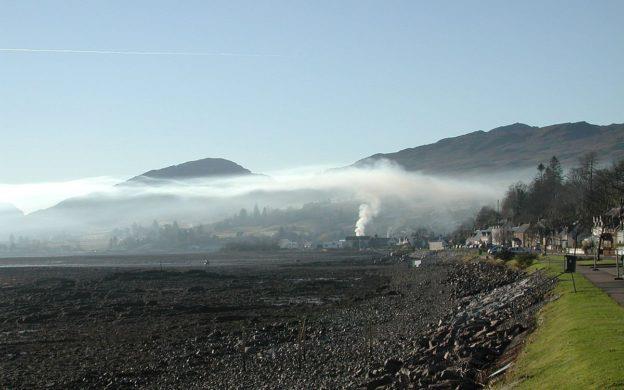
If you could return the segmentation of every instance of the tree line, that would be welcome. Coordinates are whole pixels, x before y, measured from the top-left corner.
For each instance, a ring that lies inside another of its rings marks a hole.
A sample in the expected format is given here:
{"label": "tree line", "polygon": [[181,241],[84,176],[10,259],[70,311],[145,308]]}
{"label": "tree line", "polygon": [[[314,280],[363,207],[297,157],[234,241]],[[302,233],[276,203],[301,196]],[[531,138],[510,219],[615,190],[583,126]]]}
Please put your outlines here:
{"label": "tree line", "polygon": [[464,223],[453,232],[452,239],[457,242],[470,236],[476,230],[506,223],[515,225],[532,224],[539,226],[542,235],[554,234],[565,229],[577,231],[580,238],[589,235],[593,226],[593,218],[605,215],[607,211],[620,207],[624,202],[624,159],[608,166],[600,166],[597,153],[591,152],[580,157],[577,165],[565,173],[558,158],[554,155],[546,165],[541,163],[537,167],[537,173],[530,183],[518,182],[509,187],[497,209],[487,206],[482,207],[472,219]]}

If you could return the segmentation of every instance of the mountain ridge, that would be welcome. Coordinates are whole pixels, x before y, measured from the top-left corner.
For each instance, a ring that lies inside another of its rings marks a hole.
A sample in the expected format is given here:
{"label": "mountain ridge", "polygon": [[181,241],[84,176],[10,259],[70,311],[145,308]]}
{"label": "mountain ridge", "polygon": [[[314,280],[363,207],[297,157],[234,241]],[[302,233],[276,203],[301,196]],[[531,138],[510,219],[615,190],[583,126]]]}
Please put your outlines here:
{"label": "mountain ridge", "polygon": [[147,184],[160,181],[175,180],[181,180],[212,177],[223,177],[253,175],[251,171],[230,160],[219,158],[205,158],[197,160],[189,161],[163,168],[151,170],[131,178],[122,184],[138,183],[143,184]]}
{"label": "mountain ridge", "polygon": [[598,152],[601,162],[608,162],[624,158],[624,124],[595,125],[584,122],[564,123],[540,127],[518,123],[497,127],[488,131],[481,130],[454,137],[444,138],[434,143],[387,153],[378,153],[359,160],[351,166],[366,167],[382,159],[389,160],[410,171],[418,171],[429,174],[459,175],[469,173],[483,173],[482,170],[488,170],[492,172],[510,170],[525,169],[547,161],[553,156],[557,156],[565,167],[573,166],[582,154],[592,151]]}

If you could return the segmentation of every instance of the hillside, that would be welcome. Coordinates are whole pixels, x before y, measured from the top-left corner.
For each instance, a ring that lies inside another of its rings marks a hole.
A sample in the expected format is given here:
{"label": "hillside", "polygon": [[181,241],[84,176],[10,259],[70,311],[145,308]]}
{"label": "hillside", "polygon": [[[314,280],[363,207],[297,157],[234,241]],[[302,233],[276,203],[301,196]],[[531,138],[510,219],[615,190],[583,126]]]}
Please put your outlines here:
{"label": "hillside", "polygon": [[221,178],[254,175],[251,171],[231,161],[218,158],[205,158],[143,173],[117,185],[115,191],[108,193],[93,193],[82,196],[68,198],[49,208],[33,212],[24,218],[19,228],[31,232],[39,232],[57,228],[68,231],[79,231],[93,229],[105,230],[138,222],[144,223],[156,219],[167,221],[177,219],[183,221],[198,222],[208,219],[208,215],[221,215],[222,218],[248,204],[214,198],[209,204],[203,198],[192,193],[171,193],[158,191],[150,192],[150,188],[157,189],[162,185],[173,184],[169,181],[177,181],[176,185],[184,180],[203,178]]}
{"label": "hillside", "polygon": [[13,205],[12,204],[4,203],[0,203],[0,218],[18,218],[23,216],[23,212]]}
{"label": "hillside", "polygon": [[496,128],[489,131],[478,131],[456,137],[443,139],[436,143],[402,150],[394,153],[376,154],[356,162],[353,166],[364,167],[382,158],[394,161],[408,170],[432,174],[456,175],[463,174],[479,174],[524,169],[536,166],[540,162],[546,162],[554,155],[558,157],[564,166],[569,167],[575,165],[579,156],[590,151],[598,152],[600,161],[604,163],[624,158],[624,124],[614,124],[606,126],[593,125],[585,122],[559,124],[543,127],[534,127],[519,123]]}
{"label": "hillside", "polygon": [[127,182],[134,183],[138,182],[143,183],[164,180],[181,180],[198,178],[215,177],[240,176],[252,174],[251,171],[229,160],[218,158],[207,158],[199,160],[192,161],[159,169],[149,171],[128,180]]}
{"label": "hillside", "polygon": [[5,226],[12,226],[15,224],[20,222],[24,216],[23,212],[14,206],[10,204],[4,203],[0,203],[0,225]]}

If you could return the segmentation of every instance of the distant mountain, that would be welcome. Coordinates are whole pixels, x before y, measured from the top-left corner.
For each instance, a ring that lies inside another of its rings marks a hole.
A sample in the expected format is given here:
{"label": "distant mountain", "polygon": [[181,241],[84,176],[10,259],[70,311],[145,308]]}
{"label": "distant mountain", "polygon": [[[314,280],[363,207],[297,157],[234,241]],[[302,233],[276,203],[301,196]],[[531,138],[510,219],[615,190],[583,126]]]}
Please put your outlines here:
{"label": "distant mountain", "polygon": [[7,203],[0,203],[0,222],[14,221],[19,219],[24,216],[23,212],[16,207],[11,204]]}
{"label": "distant mountain", "polygon": [[[37,211],[25,216],[20,227],[28,231],[47,231],[55,229],[62,231],[78,231],[88,229],[107,229],[128,226],[134,222],[146,223],[155,219],[166,221],[178,220],[199,223],[215,215],[227,216],[243,207],[248,207],[248,202],[240,202],[217,199],[206,202],[205,197],[191,192],[170,193],[158,191],[159,186],[174,180],[176,185],[185,180],[204,178],[215,179],[256,175],[249,170],[229,160],[218,158],[207,158],[146,172],[117,185],[115,191],[104,193],[94,193],[66,199],[49,208]],[[3,211],[0,207],[0,218]]]}
{"label": "distant mountain", "polygon": [[169,180],[180,180],[200,178],[237,176],[252,175],[251,171],[229,160],[218,158],[206,158],[204,159],[187,162],[177,165],[170,166],[162,169],[151,170],[128,180],[126,183],[150,183]]}
{"label": "distant mountain", "polygon": [[[8,230],[9,232],[11,227],[15,226],[23,221],[24,217],[23,212],[11,204],[5,203],[0,203],[0,234],[6,234]],[[2,236],[1,242],[4,238]]]}
{"label": "distant mountain", "polygon": [[493,129],[489,131],[478,131],[456,137],[443,139],[436,143],[402,150],[394,153],[376,154],[356,162],[354,166],[365,167],[381,159],[390,160],[411,171],[420,171],[427,174],[440,174],[452,176],[466,174],[484,174],[535,167],[540,161],[545,163],[553,156],[557,156],[565,167],[575,166],[580,155],[590,151],[597,151],[600,161],[605,163],[624,158],[624,124],[613,124],[606,126],[593,125],[586,122],[577,122],[552,125],[540,128],[518,123]]}
{"label": "distant mountain", "polygon": [[9,203],[0,203],[0,215],[2,215],[14,217],[23,216],[23,212],[13,205]]}

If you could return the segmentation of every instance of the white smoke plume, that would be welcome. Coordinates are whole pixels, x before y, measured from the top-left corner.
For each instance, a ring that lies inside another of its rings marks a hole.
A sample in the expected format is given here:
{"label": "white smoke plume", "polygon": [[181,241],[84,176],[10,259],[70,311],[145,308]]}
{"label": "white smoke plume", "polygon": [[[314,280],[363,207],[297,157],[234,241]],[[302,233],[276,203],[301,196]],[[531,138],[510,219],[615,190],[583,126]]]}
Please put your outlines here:
{"label": "white smoke plume", "polygon": [[380,205],[378,199],[368,203],[361,204],[359,208],[359,218],[356,223],[355,234],[357,236],[364,236],[366,231],[366,227],[373,218],[379,214],[379,207]]}

